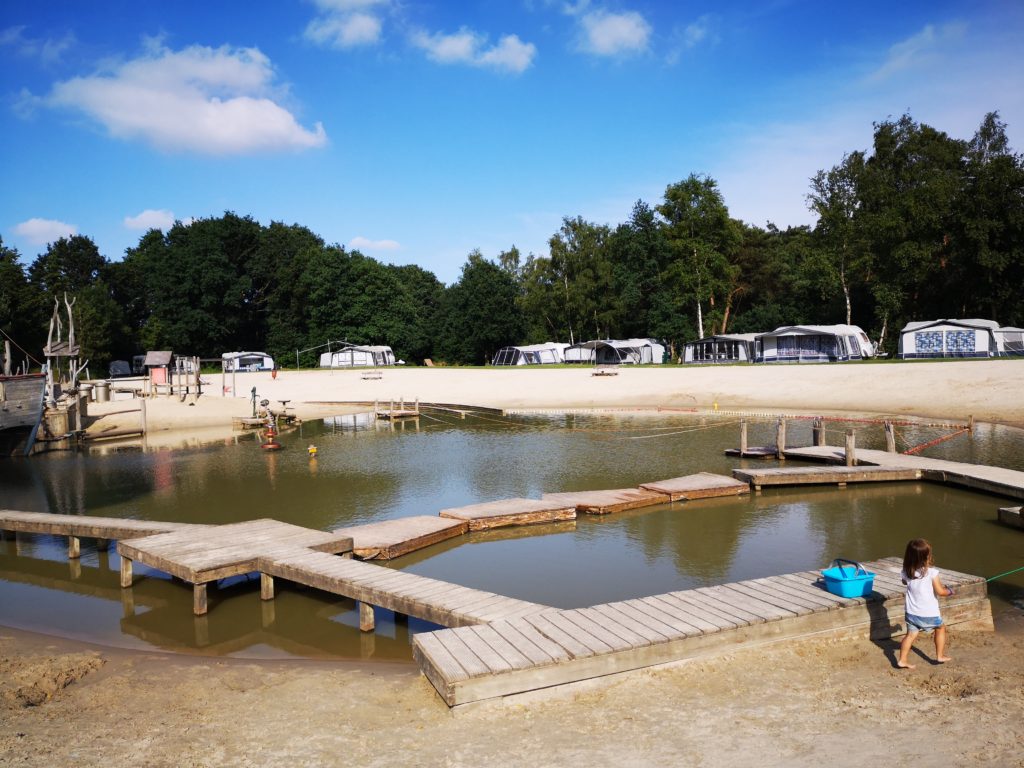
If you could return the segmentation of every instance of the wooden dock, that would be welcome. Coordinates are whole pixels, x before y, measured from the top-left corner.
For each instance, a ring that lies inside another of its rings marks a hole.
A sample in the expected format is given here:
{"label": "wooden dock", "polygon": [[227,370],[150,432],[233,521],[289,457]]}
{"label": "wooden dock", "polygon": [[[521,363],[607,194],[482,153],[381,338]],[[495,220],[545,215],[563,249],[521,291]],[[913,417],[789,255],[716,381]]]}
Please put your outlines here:
{"label": "wooden dock", "polygon": [[[899,576],[901,561],[895,557],[864,564],[875,575],[874,590],[867,598],[840,598],[822,588],[818,572],[808,571],[682,591],[571,610],[554,610],[494,621],[484,626],[464,627],[417,634],[413,641],[414,658],[449,708],[716,653],[823,633],[880,639],[904,632],[903,597],[905,590]],[[956,595],[943,603],[943,617],[948,625],[991,630],[993,626],[984,578],[943,570],[943,581],[956,589]]]}
{"label": "wooden dock", "polygon": [[[963,487],[1009,498],[1024,500],[1024,472],[1000,467],[970,464],[877,450],[858,449],[856,453],[857,465],[873,465],[894,468],[911,468],[920,470],[922,474],[920,479]],[[828,463],[845,463],[845,450],[834,446],[813,446],[801,448],[786,447],[786,457]]]}
{"label": "wooden dock", "polygon": [[639,488],[622,489],[552,493],[544,493],[541,500],[572,506],[579,512],[596,515],[609,514],[654,505],[669,503],[669,495]]}
{"label": "wooden dock", "polygon": [[576,520],[576,507],[571,504],[565,504],[556,501],[514,498],[454,508],[444,509],[439,512],[440,517],[464,521],[468,524],[468,531],[477,531],[503,527]]}
{"label": "wooden dock", "polygon": [[405,615],[419,618],[448,627],[458,627],[523,616],[551,609],[550,607],[412,574],[369,563],[336,557],[325,553],[307,550],[260,560],[259,569],[263,577],[262,597],[267,600],[273,596],[273,583],[267,581],[276,577],[354,599],[360,602],[360,629],[371,632],[374,627],[373,607],[377,606]]}
{"label": "wooden dock", "polygon": [[750,488],[748,484],[723,475],[703,472],[697,474],[648,483],[641,484],[639,488],[667,495],[671,501],[686,501],[706,498],[741,495],[749,492]]}
{"label": "wooden dock", "polygon": [[259,563],[301,552],[313,550],[335,554],[346,554],[352,552],[352,539],[336,532],[317,531],[269,519],[261,519],[241,523],[186,529],[126,540],[119,541],[117,549],[121,559],[121,587],[126,588],[132,585],[132,563],[136,561],[193,584],[193,611],[197,616],[207,613],[207,584],[224,578],[256,572]]}
{"label": "wooden dock", "polygon": [[102,549],[111,541],[183,530],[204,529],[208,526],[177,523],[102,517],[94,517],[8,510],[0,510],[0,531],[19,532],[46,535],[64,536],[68,538],[68,557],[74,559],[80,557],[80,538],[94,538]]}
{"label": "wooden dock", "polygon": [[1012,527],[1024,530],[1024,513],[1022,513],[1023,507],[1020,506],[1016,507],[1007,507],[998,509],[998,521],[1003,524]]}
{"label": "wooden dock", "polygon": [[795,467],[760,469],[733,469],[733,475],[737,480],[748,484],[756,492],[760,492],[763,486],[783,486],[825,484],[833,484],[843,487],[850,483],[890,482],[922,479],[922,470],[912,468],[874,466],[833,466],[829,467]]}
{"label": "wooden dock", "polygon": [[468,523],[462,520],[456,520],[427,515],[394,519],[337,529],[333,533],[353,538],[353,553],[361,559],[392,559],[466,533],[468,529]]}

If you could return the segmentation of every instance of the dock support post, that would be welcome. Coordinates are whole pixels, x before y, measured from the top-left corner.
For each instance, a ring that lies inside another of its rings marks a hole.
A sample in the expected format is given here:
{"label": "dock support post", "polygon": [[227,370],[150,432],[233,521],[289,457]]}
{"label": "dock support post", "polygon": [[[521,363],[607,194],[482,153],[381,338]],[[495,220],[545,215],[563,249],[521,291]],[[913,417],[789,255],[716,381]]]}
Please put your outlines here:
{"label": "dock support post", "polygon": [[195,616],[203,616],[208,612],[207,591],[207,584],[193,584],[193,611]]}
{"label": "dock support post", "polygon": [[415,399],[415,411],[418,415],[420,411],[420,409],[419,396],[418,398],[418,395]]}
{"label": "dock support post", "polygon": [[132,560],[124,555],[121,555],[120,564],[120,586],[124,589],[132,586]]}
{"label": "dock support post", "polygon": [[374,610],[372,605],[365,602],[359,601],[359,627],[362,632],[372,632],[375,628]]}
{"label": "dock support post", "polygon": [[143,397],[140,401],[140,429],[144,436],[147,432],[147,422],[146,401]]}
{"label": "dock support post", "polygon": [[973,415],[969,415],[967,428],[970,433],[974,433],[974,425],[975,421]]}
{"label": "dock support post", "polygon": [[122,614],[125,619],[135,616],[135,609],[133,591],[129,590],[125,590],[121,594]]}
{"label": "dock support post", "polygon": [[261,602],[261,626],[264,630],[270,627],[275,623],[276,617],[275,601],[267,601],[265,602]]}
{"label": "dock support post", "polygon": [[744,420],[740,420],[740,457],[742,458],[747,453],[747,422]]}
{"label": "dock support post", "polygon": [[261,591],[260,596],[263,601],[273,600],[275,596],[274,591],[274,578],[271,576],[264,573],[260,573],[261,585]]}
{"label": "dock support post", "polygon": [[891,421],[884,421],[884,428],[886,444],[886,451],[890,453],[896,453],[894,429]]}
{"label": "dock support post", "polygon": [[69,575],[72,580],[80,579],[82,572],[81,558],[76,558],[74,559],[70,559],[68,563],[69,567]]}
{"label": "dock support post", "polygon": [[855,433],[853,429],[848,429],[846,432],[845,445],[845,466],[856,466],[855,445]]}
{"label": "dock support post", "polygon": [[80,548],[81,550],[80,538],[76,536],[68,536],[68,559],[75,559],[80,558]]}
{"label": "dock support post", "polygon": [[786,419],[780,418],[777,424],[776,451],[777,458],[781,460],[785,459],[786,435]]}
{"label": "dock support post", "polygon": [[820,447],[826,445],[825,436],[825,432],[822,419],[820,418],[816,418],[813,423],[812,432],[814,445]]}

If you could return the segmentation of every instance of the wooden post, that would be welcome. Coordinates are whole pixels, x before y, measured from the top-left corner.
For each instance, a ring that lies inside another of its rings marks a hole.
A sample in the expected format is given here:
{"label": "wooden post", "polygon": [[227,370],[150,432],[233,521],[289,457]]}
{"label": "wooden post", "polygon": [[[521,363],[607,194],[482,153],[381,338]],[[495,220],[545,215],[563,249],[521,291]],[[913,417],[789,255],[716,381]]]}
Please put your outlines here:
{"label": "wooden post", "polygon": [[747,430],[747,422],[744,420],[740,420],[740,456],[743,457],[747,452],[747,443],[748,439]]}
{"label": "wooden post", "polygon": [[884,422],[884,428],[886,444],[886,451],[890,453],[894,453],[896,452],[894,431],[893,424],[888,420]]}
{"label": "wooden post", "polygon": [[391,402],[390,400],[389,418],[393,419],[393,416],[395,408],[395,402],[392,398]]}
{"label": "wooden post", "polygon": [[261,583],[261,600],[265,601],[274,599],[274,578],[268,574],[260,573]]}
{"label": "wooden post", "polygon": [[845,466],[856,466],[855,445],[855,433],[853,429],[848,429],[846,432],[845,449]]}
{"label": "wooden post", "polygon": [[275,601],[265,601],[261,603],[261,627],[265,629],[271,627],[275,622],[276,616]]}
{"label": "wooden post", "polygon": [[75,581],[81,577],[82,570],[81,559],[79,558],[69,560],[69,566],[70,578]]}
{"label": "wooden post", "polygon": [[813,423],[812,434],[813,432],[813,442],[815,446],[826,446],[826,438],[822,418],[816,418]]}
{"label": "wooden post", "polygon": [[405,411],[405,406],[404,395],[400,397],[400,401],[399,410],[403,412]]}
{"label": "wooden post", "polygon": [[122,590],[121,595],[123,618],[129,618],[133,617],[135,613],[134,596],[132,590]]}
{"label": "wooden post", "polygon": [[361,601],[359,604],[359,627],[362,632],[372,632],[375,627],[374,610],[372,605]]}
{"label": "wooden post", "polygon": [[779,418],[777,425],[776,450],[777,458],[781,460],[785,458],[786,436],[786,422],[784,418]]}
{"label": "wooden post", "polygon": [[146,401],[144,398],[140,400],[140,428],[143,434],[147,434],[147,420]]}
{"label": "wooden post", "polygon": [[418,395],[415,400],[415,411],[418,415],[420,411],[419,398]]}
{"label": "wooden post", "polygon": [[206,614],[208,610],[207,593],[207,584],[193,584],[193,611],[195,616],[202,616]]}
{"label": "wooden post", "polygon": [[121,554],[120,571],[120,586],[123,588],[129,588],[132,584],[132,560]]}
{"label": "wooden post", "polygon": [[68,536],[68,559],[76,559],[80,557],[80,539],[76,536]]}
{"label": "wooden post", "polygon": [[967,428],[972,434],[974,430],[974,415],[969,415]]}

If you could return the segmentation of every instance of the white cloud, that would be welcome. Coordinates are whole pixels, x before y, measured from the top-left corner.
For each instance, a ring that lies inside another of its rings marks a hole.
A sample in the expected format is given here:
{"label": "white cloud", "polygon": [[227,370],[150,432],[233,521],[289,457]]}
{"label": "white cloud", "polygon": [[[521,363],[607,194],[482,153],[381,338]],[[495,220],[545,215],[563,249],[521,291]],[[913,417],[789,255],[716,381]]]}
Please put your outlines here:
{"label": "white cloud", "polygon": [[594,11],[582,15],[579,20],[583,37],[580,43],[581,50],[597,55],[606,56],[626,56],[636,54],[646,50],[652,30],[648,22],[638,12],[611,13],[603,11]]}
{"label": "white cloud", "polygon": [[38,39],[25,36],[24,32],[26,28],[22,25],[0,30],[0,46],[9,46],[15,49],[19,55],[30,58],[38,58],[45,64],[50,64],[59,61],[65,51],[69,49],[77,40],[71,32],[66,33],[59,39],[46,38]]}
{"label": "white cloud", "polygon": [[335,15],[319,17],[308,23],[305,33],[306,38],[315,43],[341,49],[374,44],[379,41],[382,33],[382,20],[376,16],[366,13],[351,13],[353,14]]}
{"label": "white cloud", "polygon": [[524,71],[531,65],[536,53],[536,46],[531,43],[525,43],[516,35],[512,34],[503,36],[497,45],[485,49],[486,37],[465,27],[451,34],[436,33],[432,34],[422,31],[414,33],[411,38],[412,43],[426,52],[428,58],[439,63],[448,64],[459,63],[518,74]]}
{"label": "white cloud", "polygon": [[349,242],[348,246],[350,250],[370,251],[392,251],[399,250],[401,247],[397,241],[385,239],[376,241],[360,236],[356,236]]}
{"label": "white cloud", "polygon": [[683,43],[688,48],[693,48],[709,37],[710,30],[710,16],[704,15],[685,27],[683,34]]}
{"label": "white cloud", "polygon": [[926,65],[942,52],[943,48],[951,42],[962,38],[966,29],[965,25],[958,23],[951,23],[938,28],[929,24],[916,34],[891,46],[885,61],[870,77],[874,80],[883,80],[903,71]]}
{"label": "white cloud", "polygon": [[162,209],[158,210],[151,209],[147,209],[135,216],[124,218],[123,224],[126,229],[147,231],[151,229],[157,229],[165,231],[171,228],[176,220],[172,211]]}
{"label": "white cloud", "polygon": [[56,220],[37,218],[32,218],[14,226],[13,232],[33,245],[45,245],[56,241],[62,238],[76,235],[78,231],[77,226]]}
{"label": "white cloud", "polygon": [[99,122],[116,138],[143,140],[162,149],[217,154],[241,154],[285,150],[299,150],[323,146],[328,138],[318,122],[311,131],[301,126],[292,114],[275,101],[274,72],[269,59],[256,48],[241,48],[192,46],[176,52],[162,46],[158,41],[150,41],[144,55],[90,75],[56,83],[46,101],[51,106],[79,110]]}

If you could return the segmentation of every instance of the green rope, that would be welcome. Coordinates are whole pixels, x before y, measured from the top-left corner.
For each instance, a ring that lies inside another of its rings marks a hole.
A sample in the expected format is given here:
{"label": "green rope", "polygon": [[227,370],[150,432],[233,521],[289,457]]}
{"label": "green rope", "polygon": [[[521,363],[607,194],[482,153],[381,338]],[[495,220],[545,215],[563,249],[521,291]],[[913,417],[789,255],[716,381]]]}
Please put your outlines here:
{"label": "green rope", "polygon": [[1024,566],[1012,570],[987,579],[986,578],[986,582],[990,582],[1023,570],[1024,570]]}

